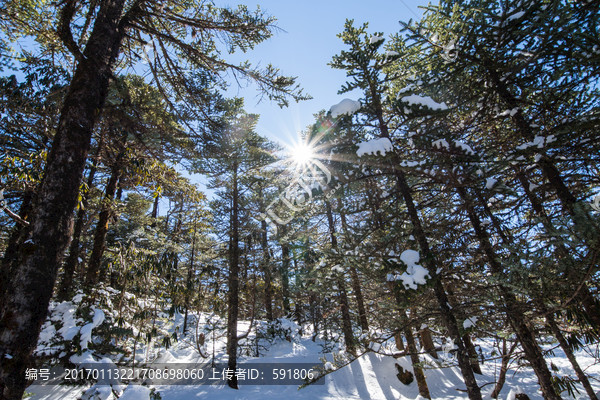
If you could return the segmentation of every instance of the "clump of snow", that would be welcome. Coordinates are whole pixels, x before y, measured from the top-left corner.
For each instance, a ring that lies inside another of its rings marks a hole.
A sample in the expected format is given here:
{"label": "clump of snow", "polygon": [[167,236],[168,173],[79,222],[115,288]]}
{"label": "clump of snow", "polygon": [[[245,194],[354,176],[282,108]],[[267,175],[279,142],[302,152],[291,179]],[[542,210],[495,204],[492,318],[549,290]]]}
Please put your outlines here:
{"label": "clump of snow", "polygon": [[425,278],[429,276],[429,272],[423,267],[415,263],[419,262],[419,252],[412,250],[406,250],[400,255],[400,259],[408,266],[406,272],[399,274],[388,274],[387,279],[389,281],[394,281],[401,280],[406,289],[413,289],[415,290],[419,287],[416,285],[425,285],[427,282]]}
{"label": "clump of snow", "polygon": [[463,323],[463,328],[466,329],[470,328],[476,325],[476,323],[478,319],[477,317],[468,317]]}
{"label": "clump of snow", "polygon": [[80,344],[82,349],[86,349],[91,339],[92,330],[98,326],[104,321],[105,317],[104,312],[98,308],[94,309],[94,314],[92,322],[87,324],[81,328],[80,333]]}
{"label": "clump of snow", "polygon": [[507,21],[511,21],[514,20],[519,19],[525,15],[525,11],[520,11],[510,15],[507,19]]}
{"label": "clump of snow", "polygon": [[360,102],[346,98],[339,103],[334,105],[330,108],[330,112],[333,118],[336,118],[342,115],[351,115],[359,110],[361,106]]}
{"label": "clump of snow", "polygon": [[554,135],[550,135],[546,137],[542,136],[535,136],[534,140],[530,142],[527,142],[523,144],[516,147],[517,150],[524,150],[530,147],[544,148],[547,145],[555,141],[556,141],[556,139]]}
{"label": "clump of snow", "polygon": [[370,44],[375,44],[380,42],[386,39],[382,36],[374,36],[376,35],[372,36],[371,37],[369,41]]}
{"label": "clump of snow", "polygon": [[429,108],[433,110],[445,110],[449,107],[444,103],[439,103],[433,100],[431,97],[413,94],[411,95],[402,97],[402,101],[408,102],[409,104],[416,105]]}
{"label": "clump of snow", "polygon": [[441,149],[444,148],[449,149],[450,146],[447,140],[445,139],[439,139],[432,142],[432,147]]}
{"label": "clump of snow", "polygon": [[404,263],[408,265],[415,264],[419,261],[420,257],[418,252],[413,250],[405,250],[400,256],[400,258]]}
{"label": "clump of snow", "polygon": [[476,154],[475,153],[473,149],[467,144],[460,141],[455,141],[454,143],[456,147],[460,148],[462,150],[466,153],[472,155]]}
{"label": "clump of snow", "polygon": [[336,265],[331,268],[332,272],[342,273],[344,272],[343,268],[339,265]]}
{"label": "clump of snow", "polygon": [[110,386],[102,385],[94,385],[83,393],[81,397],[82,400],[111,400],[115,398],[112,393],[112,389]]}
{"label": "clump of snow", "polygon": [[519,110],[519,108],[517,107],[512,109],[511,109],[503,111],[503,112],[495,116],[497,117],[514,116]]}
{"label": "clump of snow", "polygon": [[324,364],[324,366],[325,370],[329,371],[334,370],[334,367],[332,363],[328,361]]}
{"label": "clump of snow", "polygon": [[379,138],[364,142],[358,143],[359,148],[356,153],[360,157],[366,154],[371,154],[375,155],[378,153],[385,156],[385,153],[392,150],[392,145],[391,141],[387,138]]}
{"label": "clump of snow", "polygon": [[488,190],[490,190],[494,187],[497,182],[497,179],[490,177],[491,178],[486,178],[486,185],[485,185]]}

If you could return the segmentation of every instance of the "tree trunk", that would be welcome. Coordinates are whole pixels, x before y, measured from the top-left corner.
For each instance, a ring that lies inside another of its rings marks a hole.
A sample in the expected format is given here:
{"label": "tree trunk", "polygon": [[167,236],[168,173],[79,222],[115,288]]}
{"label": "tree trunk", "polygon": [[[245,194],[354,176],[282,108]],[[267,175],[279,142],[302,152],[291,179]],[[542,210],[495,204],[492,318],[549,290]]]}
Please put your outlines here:
{"label": "tree trunk", "polygon": [[[359,317],[359,321],[361,328],[363,332],[368,332],[369,328],[367,317],[366,309],[364,303],[364,299],[357,270],[352,264],[349,269],[351,278],[353,291],[356,298]],[[342,227],[345,235],[347,238],[349,234],[345,214],[342,212],[341,201],[340,199],[338,207],[342,223]]]}
{"label": "tree trunk", "polygon": [[516,342],[511,346],[510,350],[507,350],[506,339],[503,339],[503,346],[501,360],[501,367],[496,384],[490,396],[492,398],[497,399],[502,389],[506,379],[506,375],[508,370],[508,365],[510,361],[511,356],[516,348],[517,342]]}
{"label": "tree trunk", "polygon": [[4,304],[0,318],[0,400],[21,399],[25,388],[25,370],[30,361],[30,356],[36,345],[41,326],[45,319],[57,274],[58,267],[69,244],[74,209],[76,205],[81,180],[90,144],[92,131],[107,95],[109,82],[125,31],[122,18],[124,0],[107,0],[100,3],[95,23],[82,58],[77,67],[64,101],[58,126],[48,158],[44,175],[33,211],[31,243],[22,245],[18,255],[10,261],[16,271],[10,282],[12,293]]}
{"label": "tree trunk", "polygon": [[470,357],[472,368],[474,372],[481,375],[482,373],[481,368],[479,364],[478,357],[475,347],[472,342],[469,334],[465,334],[464,336],[463,334],[463,340],[468,351]]}
{"label": "tree trunk", "polygon": [[395,343],[396,347],[399,351],[404,351],[405,349],[404,343],[403,341],[401,332],[396,332],[394,336]]}
{"label": "tree trunk", "polygon": [[[470,400],[482,400],[481,392],[474,375],[467,351],[461,339],[460,329],[455,316],[449,304],[447,294],[437,271],[438,263],[429,246],[428,240],[422,227],[421,220],[414,202],[411,191],[403,171],[395,170],[397,188],[406,205],[409,219],[413,227],[414,235],[419,245],[424,263],[431,277],[434,292],[438,305],[442,321],[457,347],[457,356],[459,367],[464,379],[468,395]],[[371,81],[369,88],[381,136],[391,140],[388,127],[384,117],[381,94],[377,87]],[[401,161],[396,153],[392,153],[395,165],[399,165]]]}
{"label": "tree trunk", "polygon": [[[337,282],[339,293],[342,318],[342,330],[344,335],[345,343],[347,350],[350,354],[356,355],[355,340],[352,331],[352,325],[349,310],[349,304],[344,279],[342,273],[336,272],[337,278]],[[331,205],[327,200],[325,201],[331,244],[333,249],[337,250],[338,247]]]}
{"label": "tree trunk", "polygon": [[283,311],[285,315],[289,314],[291,310],[290,303],[289,280],[290,258],[290,250],[288,242],[282,242],[281,245],[282,260],[280,272],[282,283]]}
{"label": "tree trunk", "polygon": [[[238,340],[237,333],[239,302],[239,231],[238,166],[237,162],[234,161],[232,175],[232,207],[230,225],[229,271],[228,282],[228,298],[227,343],[228,367],[230,371],[235,371],[237,367],[237,348]],[[229,387],[238,389],[238,385],[237,378],[234,373],[233,378],[227,381]]]}
{"label": "tree trunk", "polygon": [[[571,217],[578,233],[582,236],[584,241],[590,250],[595,251],[598,243],[597,234],[598,228],[586,210],[577,202],[577,198],[566,185],[559,171],[552,160],[543,152],[541,152],[541,158],[536,162],[539,168],[546,178],[550,185],[554,190],[563,208]],[[528,140],[533,140],[535,135],[530,124],[525,118],[520,108],[517,99],[510,91],[497,72],[493,68],[488,68],[488,72],[492,81],[496,92],[509,108],[518,110],[511,117],[517,129],[519,136]]]}
{"label": "tree trunk", "polygon": [[410,356],[413,367],[413,371],[416,379],[419,390],[419,394],[427,399],[431,399],[431,398],[426,380],[423,370],[421,366],[417,347],[412,330],[413,329],[409,327],[404,330],[407,344],[407,348]]}
{"label": "tree trunk", "polygon": [[190,299],[192,292],[192,281],[194,269],[196,236],[197,222],[195,219],[192,239],[192,245],[191,249],[190,262],[188,268],[186,282],[186,290],[184,300],[185,312],[183,330],[183,334],[185,335],[187,328],[188,312],[190,305]]}
{"label": "tree trunk", "polygon": [[84,193],[82,197],[82,201],[77,213],[75,225],[71,243],[69,247],[69,255],[63,266],[63,276],[58,293],[59,300],[67,300],[71,294],[74,275],[76,269],[79,263],[80,255],[80,242],[85,220],[86,210],[89,200],[89,192],[92,188],[94,179],[101,153],[103,149],[104,139],[104,129],[101,129],[100,136],[93,162],[88,175],[87,184],[88,193]]}
{"label": "tree trunk", "polygon": [[110,219],[113,211],[113,203],[118,184],[123,168],[123,161],[125,154],[125,141],[123,141],[122,147],[114,163],[111,168],[111,174],[105,189],[105,195],[102,201],[101,209],[95,231],[92,251],[89,259],[86,276],[86,285],[91,286],[97,283],[102,257],[106,246],[106,235],[108,231]]}
{"label": "tree trunk", "polygon": [[423,348],[426,352],[434,358],[437,359],[438,357],[432,337],[430,328],[425,327],[419,331],[420,340]]}
{"label": "tree trunk", "polygon": [[[11,263],[19,254],[19,246],[24,242],[31,231],[31,225],[25,226],[20,224],[16,224],[13,229],[9,238],[4,257],[1,264],[0,275],[3,279],[0,279],[0,311],[4,306],[5,302],[9,294],[8,289],[9,282],[15,272],[12,268],[15,263]],[[22,201],[19,212],[19,217],[23,220],[28,221],[30,212],[32,211],[32,202],[35,194],[31,192],[25,192]]]}
{"label": "tree trunk", "polygon": [[408,185],[405,177],[403,171],[397,171],[396,175],[398,188],[405,201],[409,217],[413,226],[413,230],[423,256],[423,261],[433,281],[433,288],[441,315],[442,320],[450,336],[457,347],[457,359],[467,390],[468,395],[470,400],[482,400],[481,392],[476,380],[472,369],[468,352],[462,340],[458,323],[449,303],[446,291],[437,272],[437,263],[434,255],[430,250],[428,241],[424,231]]}
{"label": "tree trunk", "polygon": [[571,364],[579,381],[583,386],[590,400],[598,400],[594,390],[585,374],[577,361],[575,356],[568,343],[557,324],[551,312],[546,317],[547,323]]}
{"label": "tree trunk", "polygon": [[273,312],[273,290],[272,281],[271,262],[268,244],[268,239],[267,224],[266,220],[261,220],[261,244],[263,256],[262,259],[265,284],[265,291],[264,295],[265,299],[265,303],[266,317],[268,321],[273,321],[274,317]]}
{"label": "tree trunk", "polygon": [[[555,234],[556,230],[542,203],[529,188],[529,182],[523,171],[515,169],[515,174],[521,185],[536,214],[540,219],[543,226],[555,247],[556,248],[557,258],[566,264],[564,268],[566,277],[578,287],[582,279],[578,273],[581,268],[573,259],[570,253],[561,240]],[[583,284],[575,296],[575,300],[580,303],[584,310],[588,320],[596,331],[600,333],[600,304],[591,293],[587,284]]]}
{"label": "tree trunk", "polygon": [[[532,367],[538,379],[544,398],[550,400],[555,400],[561,398],[555,389],[552,383],[552,376],[543,357],[541,350],[535,340],[535,337],[532,331],[527,325],[524,318],[522,306],[508,287],[499,283],[497,286],[504,301],[507,317],[513,330],[516,334],[528,360]],[[497,257],[490,241],[488,235],[475,211],[473,204],[464,187],[454,179],[454,186],[462,200],[466,211],[477,238],[488,260],[492,274],[500,278],[503,272],[503,268]]]}

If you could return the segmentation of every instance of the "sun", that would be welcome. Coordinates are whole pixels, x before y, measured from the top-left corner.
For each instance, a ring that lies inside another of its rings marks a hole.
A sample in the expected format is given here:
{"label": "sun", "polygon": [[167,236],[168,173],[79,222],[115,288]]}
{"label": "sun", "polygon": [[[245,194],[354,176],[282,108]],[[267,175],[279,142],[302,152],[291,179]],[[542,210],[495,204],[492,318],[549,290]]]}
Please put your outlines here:
{"label": "sun", "polygon": [[290,150],[290,155],[295,164],[299,166],[307,165],[309,163],[315,158],[315,149],[309,144],[305,142],[299,142],[293,146]]}

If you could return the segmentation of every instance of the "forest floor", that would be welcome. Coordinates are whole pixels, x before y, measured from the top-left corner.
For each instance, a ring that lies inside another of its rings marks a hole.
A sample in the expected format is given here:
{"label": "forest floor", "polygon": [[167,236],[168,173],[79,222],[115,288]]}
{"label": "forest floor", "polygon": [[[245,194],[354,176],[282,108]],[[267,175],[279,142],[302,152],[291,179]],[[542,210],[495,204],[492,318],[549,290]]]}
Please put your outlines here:
{"label": "forest floor", "polygon": [[[375,350],[365,353],[349,363],[344,352],[333,342],[318,338],[314,341],[307,325],[303,330],[293,322],[284,319],[279,321],[276,338],[262,339],[256,334],[265,323],[255,321],[254,325],[260,328],[248,331],[249,321],[239,321],[239,335],[250,333],[240,342],[242,355],[237,362],[246,366],[256,362],[287,366],[300,363],[308,363],[315,366],[315,373],[324,375],[316,382],[300,389],[297,385],[241,385],[239,390],[230,389],[222,381],[218,384],[188,385],[119,385],[105,386],[97,383],[92,386],[65,386],[42,383],[29,386],[26,393],[33,400],[84,399],[113,400],[117,398],[124,400],[144,400],[159,398],[164,400],[215,399],[244,399],[248,400],[291,399],[421,399],[415,380],[407,386],[398,380],[395,363],[412,372],[409,356],[395,358],[390,354],[399,353],[392,340],[370,346]],[[152,346],[138,345],[135,356],[138,362],[148,362],[149,366],[167,363],[207,363],[213,358],[219,362],[226,360],[224,321],[206,314],[191,315],[192,324],[188,334],[167,348],[156,341]],[[452,365],[452,355],[448,352],[440,352],[441,362],[428,355],[421,355],[432,399],[466,399],[467,395],[458,368]],[[526,393],[531,400],[542,399],[535,375],[530,368],[513,359],[499,399],[513,400],[516,393]],[[488,398],[500,369],[500,362],[493,340],[476,340],[475,344],[483,356],[491,360],[481,364],[483,374],[477,377],[483,393]],[[599,344],[582,349],[576,353],[580,365],[588,372],[595,390],[600,392]],[[574,375],[567,359],[560,349],[554,349],[546,358],[557,376]],[[168,333],[181,329],[184,319],[179,313],[171,318],[163,317],[161,328]],[[71,361],[117,358],[85,350],[82,355],[72,357]],[[579,392],[572,396],[563,391],[563,398],[587,398],[582,387],[578,386]],[[48,341],[48,334],[55,331],[46,325],[41,338]],[[205,333],[205,343],[199,346],[196,340],[199,333]],[[63,312],[70,303],[66,302],[54,308]],[[72,318],[71,329],[82,322]],[[62,329],[56,332],[65,332],[70,327],[62,323]],[[161,396],[151,397],[151,388]],[[38,350],[48,344],[41,341]],[[91,343],[98,340],[92,335]],[[90,331],[81,326],[80,331]],[[544,349],[550,349],[553,345],[549,344]],[[257,349],[260,356],[255,358]],[[200,356],[199,348],[205,358]]]}

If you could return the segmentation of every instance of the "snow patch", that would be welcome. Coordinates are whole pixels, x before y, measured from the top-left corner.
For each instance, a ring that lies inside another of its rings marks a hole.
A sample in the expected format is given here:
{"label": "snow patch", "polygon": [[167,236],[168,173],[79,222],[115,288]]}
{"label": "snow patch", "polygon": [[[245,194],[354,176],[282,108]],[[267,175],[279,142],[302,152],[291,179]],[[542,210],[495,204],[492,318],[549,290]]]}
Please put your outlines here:
{"label": "snow patch", "polygon": [[476,325],[476,323],[478,319],[477,317],[469,317],[471,318],[467,318],[463,323],[463,328],[466,329],[470,328]]}
{"label": "snow patch", "polygon": [[136,385],[130,384],[126,389],[123,394],[119,399],[122,400],[149,400],[151,391],[148,387],[140,385]]}
{"label": "snow patch", "polygon": [[364,142],[358,143],[359,148],[356,153],[360,157],[366,154],[371,154],[375,155],[378,153],[385,156],[385,153],[392,150],[392,145],[391,141],[387,138],[379,138]]}
{"label": "snow patch", "polygon": [[423,267],[417,264],[420,257],[418,252],[413,250],[406,250],[400,255],[400,259],[408,266],[406,272],[399,274],[388,274],[387,279],[389,281],[396,281],[401,280],[405,288],[415,290],[419,287],[416,285],[424,285],[428,282],[425,278],[429,276],[429,272]]}
{"label": "snow patch", "polygon": [[449,150],[450,146],[448,142],[446,139],[439,139],[432,142],[432,147],[440,149],[444,148]]}
{"label": "snow patch", "polygon": [[409,104],[416,105],[423,107],[427,107],[433,110],[445,110],[449,107],[444,103],[439,103],[435,101],[431,98],[427,96],[422,96],[413,94],[408,96],[402,97],[402,101],[408,102]]}
{"label": "snow patch", "polygon": [[342,115],[351,115],[359,110],[361,106],[360,102],[346,98],[339,103],[334,105],[330,108],[330,112],[333,118],[336,118]]}
{"label": "snow patch", "polygon": [[103,322],[105,318],[105,314],[101,309],[94,309],[94,314],[92,322],[87,324],[81,328],[80,333],[80,344],[82,349],[87,349],[89,343],[91,339],[92,330],[98,326]]}
{"label": "snow patch", "polygon": [[369,42],[371,45],[374,44],[378,43],[386,39],[382,36],[371,36]]}
{"label": "snow patch", "polygon": [[489,190],[490,190],[494,187],[497,182],[497,179],[493,178],[487,178],[485,187]]}

